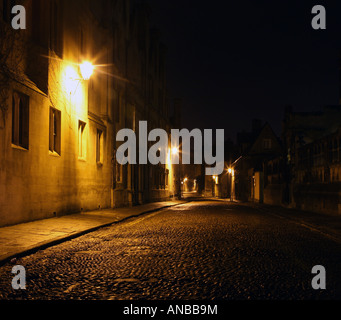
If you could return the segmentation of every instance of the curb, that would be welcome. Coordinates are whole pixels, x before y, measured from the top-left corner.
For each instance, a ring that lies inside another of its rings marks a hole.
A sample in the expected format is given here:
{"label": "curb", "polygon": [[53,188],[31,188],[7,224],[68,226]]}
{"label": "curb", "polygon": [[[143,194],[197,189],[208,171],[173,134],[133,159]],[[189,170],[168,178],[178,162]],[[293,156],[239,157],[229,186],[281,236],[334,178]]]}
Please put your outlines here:
{"label": "curb", "polygon": [[33,254],[37,252],[62,243],[79,237],[84,235],[112,225],[124,222],[130,219],[139,217],[148,214],[163,210],[169,208],[181,205],[191,201],[184,201],[183,203],[168,205],[161,207],[144,211],[140,213],[126,217],[120,220],[107,223],[71,234],[72,235],[62,236],[53,240],[49,240],[38,244],[21,251],[17,253],[6,256],[0,260],[0,267],[7,263],[12,261],[10,260],[24,257]]}

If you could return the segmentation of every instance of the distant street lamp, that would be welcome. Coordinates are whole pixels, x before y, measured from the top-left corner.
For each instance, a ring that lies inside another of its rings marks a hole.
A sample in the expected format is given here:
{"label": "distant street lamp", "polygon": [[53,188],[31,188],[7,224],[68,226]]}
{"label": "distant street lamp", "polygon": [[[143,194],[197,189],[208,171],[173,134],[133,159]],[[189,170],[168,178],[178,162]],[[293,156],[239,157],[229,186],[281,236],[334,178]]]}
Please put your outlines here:
{"label": "distant street lamp", "polygon": [[179,149],[177,147],[173,147],[172,150],[172,154],[174,155],[178,155],[179,153]]}
{"label": "distant street lamp", "polygon": [[[177,165],[178,167],[177,187],[176,193],[177,193],[179,199],[183,198],[182,197],[182,185],[184,184],[182,180],[181,173],[181,167],[180,162],[181,162],[179,158],[180,158],[180,153],[179,148],[174,146],[171,150],[172,156],[171,158],[173,159],[175,158],[179,161]],[[172,163],[174,163],[173,160]]]}
{"label": "distant street lamp", "polygon": [[234,170],[230,167],[231,168],[227,168],[229,169],[227,170],[230,175],[230,200],[232,203],[233,199],[232,192],[232,187],[234,172]]}

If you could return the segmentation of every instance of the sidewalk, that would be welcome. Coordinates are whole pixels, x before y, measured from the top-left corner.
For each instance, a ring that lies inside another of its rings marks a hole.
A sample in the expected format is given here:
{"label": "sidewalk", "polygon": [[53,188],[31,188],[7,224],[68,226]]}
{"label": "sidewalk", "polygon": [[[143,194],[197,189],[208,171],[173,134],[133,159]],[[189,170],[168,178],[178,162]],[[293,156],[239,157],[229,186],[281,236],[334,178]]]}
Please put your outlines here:
{"label": "sidewalk", "polygon": [[12,226],[4,227],[0,228],[0,266],[14,258],[29,254],[36,251],[71,239],[95,230],[102,227],[144,214],[185,203],[187,201],[168,201],[164,202],[151,203],[133,207],[129,207],[114,209],[106,209],[76,214],[24,223]]}

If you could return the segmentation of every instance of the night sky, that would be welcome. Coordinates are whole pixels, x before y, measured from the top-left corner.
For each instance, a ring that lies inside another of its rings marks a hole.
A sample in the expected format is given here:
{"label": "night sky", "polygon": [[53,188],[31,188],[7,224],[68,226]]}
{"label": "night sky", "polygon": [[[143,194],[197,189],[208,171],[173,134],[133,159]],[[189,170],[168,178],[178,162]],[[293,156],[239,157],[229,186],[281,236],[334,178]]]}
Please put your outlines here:
{"label": "night sky", "polygon": [[[167,64],[169,97],[183,99],[183,122],[182,127],[191,129],[196,127],[200,128],[225,129],[225,136],[235,140],[237,132],[251,129],[252,118],[259,118],[270,123],[277,134],[281,134],[281,123],[286,105],[291,105],[295,111],[318,111],[325,105],[334,105],[339,103],[339,56],[341,37],[341,6],[340,1],[294,1],[290,0],[262,1],[255,0],[241,1],[163,0],[148,0],[152,10],[152,22],[161,32],[161,39],[168,48]],[[327,30],[314,30],[311,26],[313,5],[325,5],[327,16]]]}

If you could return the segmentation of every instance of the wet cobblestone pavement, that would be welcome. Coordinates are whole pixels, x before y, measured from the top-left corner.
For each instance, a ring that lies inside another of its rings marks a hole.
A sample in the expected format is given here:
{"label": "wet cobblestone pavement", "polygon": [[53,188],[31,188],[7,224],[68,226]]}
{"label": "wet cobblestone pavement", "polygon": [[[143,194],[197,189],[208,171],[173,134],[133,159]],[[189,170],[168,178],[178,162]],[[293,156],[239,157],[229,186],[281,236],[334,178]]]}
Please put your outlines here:
{"label": "wet cobblestone pavement", "polygon": [[[13,264],[6,264],[0,268],[0,300],[59,300],[130,300],[151,299],[155,300],[174,299],[219,299],[228,300],[261,299],[292,300],[309,299],[341,299],[341,245],[322,235],[292,222],[252,208],[228,203],[202,201],[189,203],[137,218],[99,230],[20,259],[14,263],[22,265],[26,268],[26,290],[13,290],[11,286]],[[311,284],[313,276],[311,272],[314,265],[322,265],[326,268],[327,290],[313,290]]]}

